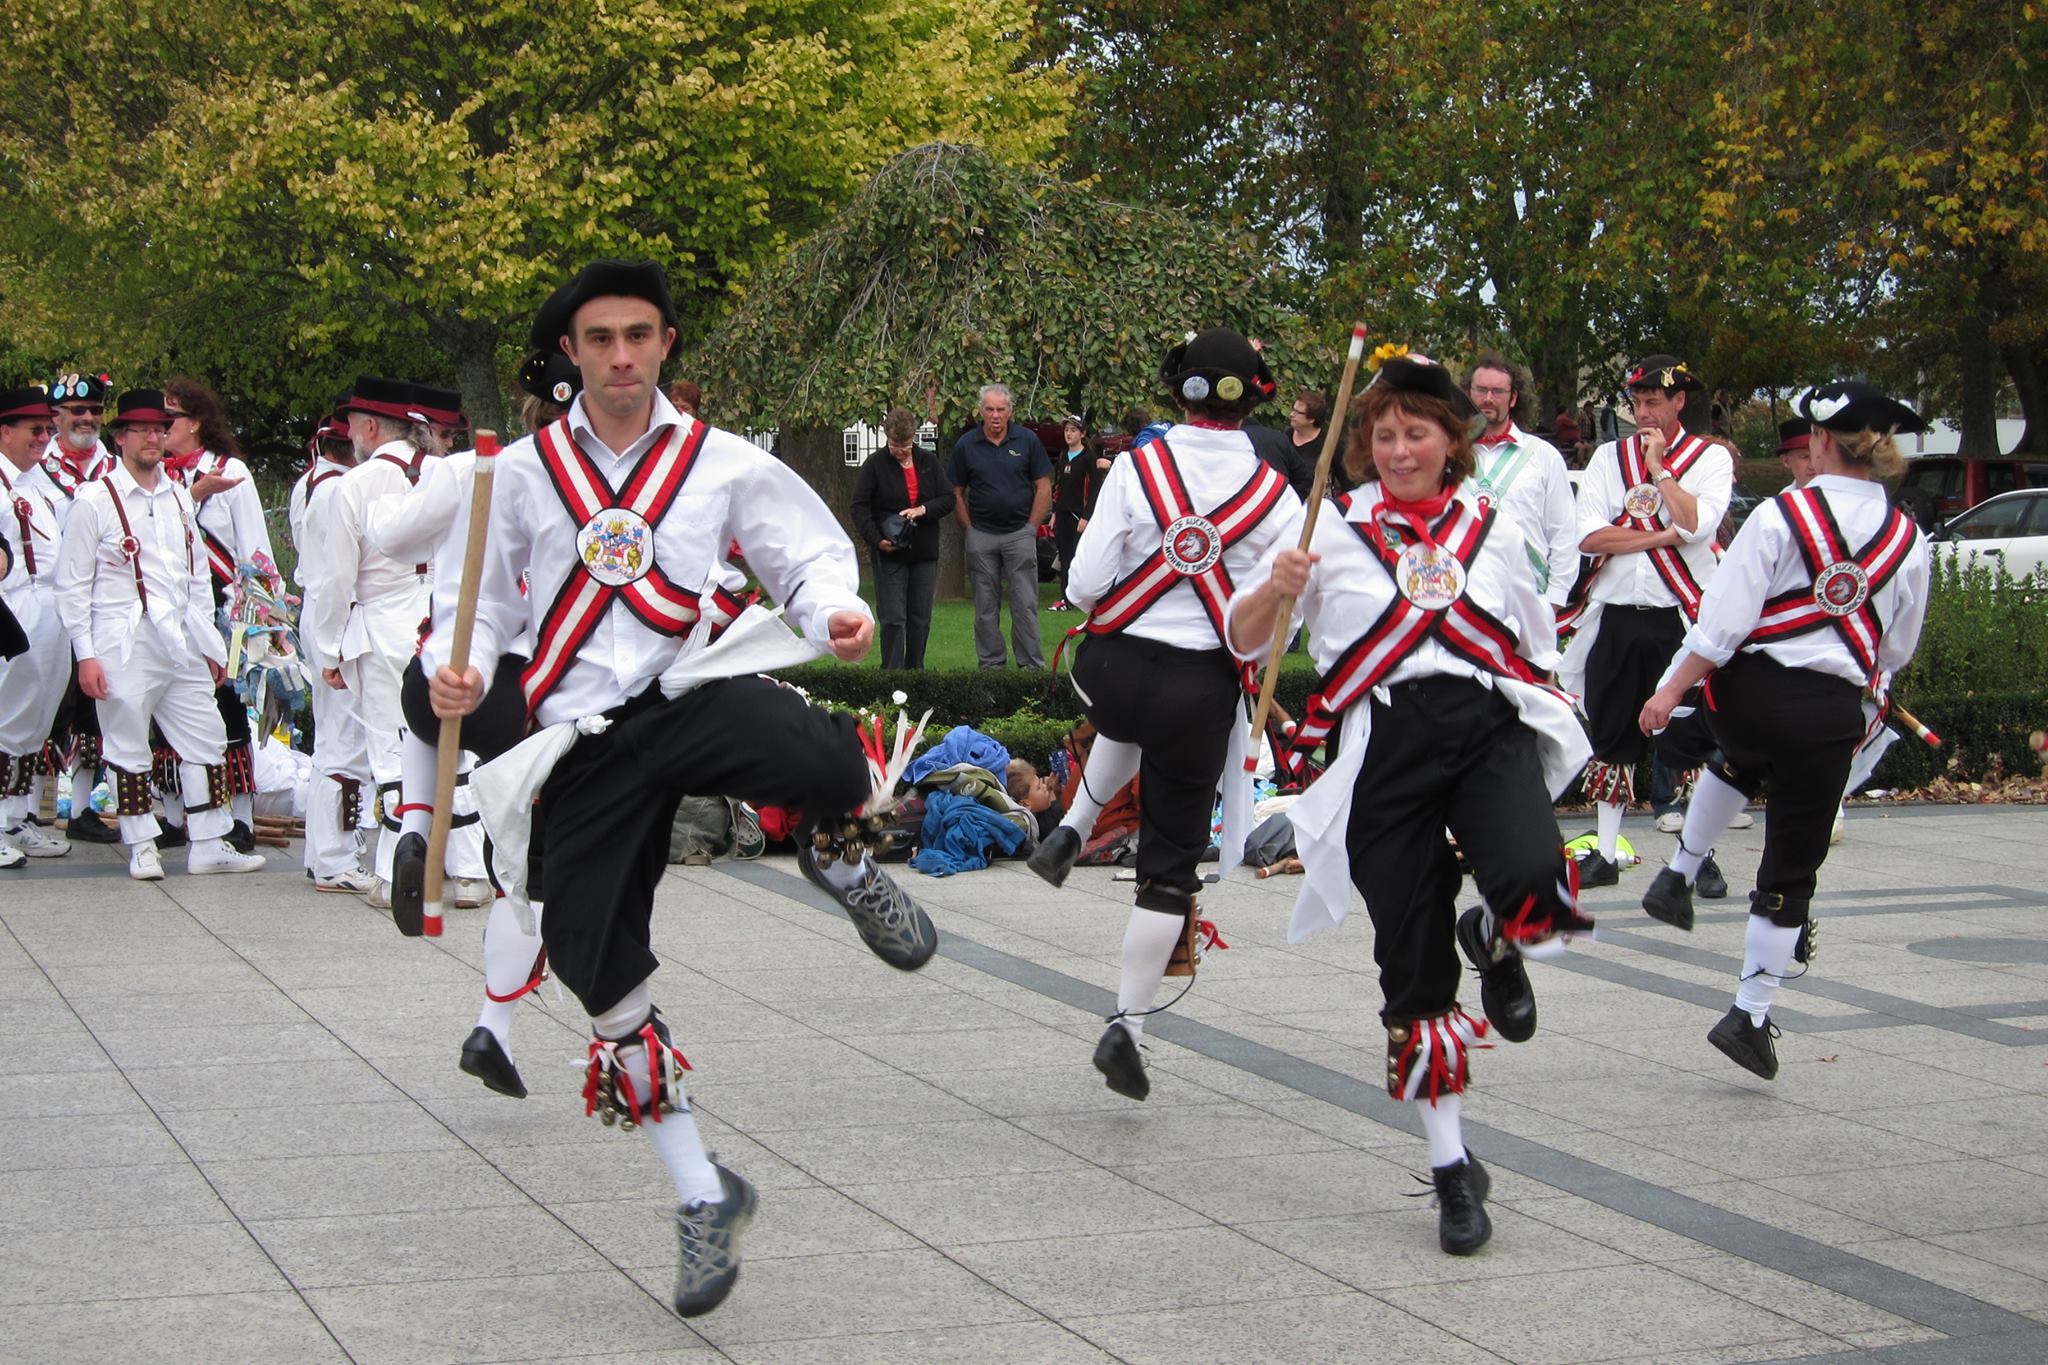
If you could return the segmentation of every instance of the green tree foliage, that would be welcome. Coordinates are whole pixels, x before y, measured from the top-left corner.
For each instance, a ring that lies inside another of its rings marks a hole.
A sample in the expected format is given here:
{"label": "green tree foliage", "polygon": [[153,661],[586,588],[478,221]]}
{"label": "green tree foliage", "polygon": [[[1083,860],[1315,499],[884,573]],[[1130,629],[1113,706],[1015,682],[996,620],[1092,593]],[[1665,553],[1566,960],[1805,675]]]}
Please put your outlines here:
{"label": "green tree foliage", "polygon": [[513,0],[480,7],[443,0],[176,0],[19,0],[0,21],[11,57],[0,77],[0,182],[20,187],[0,217],[0,285],[11,331],[34,349],[89,355],[129,376],[192,369],[244,394],[286,393],[314,411],[355,369],[398,369],[459,383],[474,411],[495,415],[500,371],[539,299],[581,261],[600,254],[651,255],[668,266],[688,330],[729,307],[757,271],[826,219],[875,167],[903,148],[937,137],[972,139],[1019,161],[1042,157],[1063,126],[1065,77],[1023,62],[1024,0],[608,0],[584,6]]}

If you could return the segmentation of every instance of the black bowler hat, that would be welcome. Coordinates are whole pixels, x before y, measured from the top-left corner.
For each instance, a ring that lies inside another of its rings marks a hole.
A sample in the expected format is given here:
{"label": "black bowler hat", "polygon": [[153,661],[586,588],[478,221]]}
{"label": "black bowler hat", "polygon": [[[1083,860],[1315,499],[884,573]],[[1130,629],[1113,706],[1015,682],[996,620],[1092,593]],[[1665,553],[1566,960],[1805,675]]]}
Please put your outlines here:
{"label": "black bowler hat", "polygon": [[39,387],[23,387],[0,390],[0,422],[11,422],[35,418],[50,419],[55,415],[47,392]]}
{"label": "black bowler hat", "polygon": [[535,352],[522,364],[519,374],[520,385],[524,391],[543,401],[567,407],[580,390],[582,382],[580,370],[564,353],[558,349],[548,352]]}
{"label": "black bowler hat", "polygon": [[1858,381],[1839,381],[1807,390],[1794,401],[1794,409],[1816,425],[1831,431],[1850,432],[1863,431],[1916,433],[1927,431],[1929,424],[1907,405],[1889,397],[1872,385]]}
{"label": "black bowler hat", "polygon": [[433,425],[459,429],[468,427],[468,420],[463,412],[461,394],[456,390],[415,383],[412,387],[417,410],[424,413],[428,420]]}
{"label": "black bowler hat", "polygon": [[1372,385],[1441,399],[1459,419],[1469,420],[1478,416],[1478,410],[1466,391],[1460,386],[1447,368],[1425,356],[1404,353],[1382,355]]}
{"label": "black bowler hat", "polygon": [[1775,453],[1781,455],[1803,451],[1808,448],[1810,441],[1810,424],[1805,418],[1795,417],[1779,422],[1778,427],[1778,444]]}
{"label": "black bowler hat", "polygon": [[1182,401],[1199,402],[1212,397],[1231,404],[1249,395],[1260,401],[1271,397],[1277,387],[1260,353],[1243,335],[1232,329],[1219,327],[1197,331],[1167,353],[1161,365],[1161,376],[1170,391]]}
{"label": "black bowler hat", "polygon": [[360,412],[400,422],[424,422],[428,420],[426,413],[419,408],[415,385],[405,380],[365,375],[358,377],[353,387],[337,406],[337,415]]}
{"label": "black bowler hat", "polygon": [[574,315],[581,306],[595,298],[615,296],[641,298],[655,305],[666,327],[677,326],[677,315],[662,268],[652,260],[628,261],[602,258],[585,266],[571,281],[551,295],[536,315],[530,335],[530,347],[535,351],[559,350],[561,339],[569,334]]}
{"label": "black bowler hat", "polygon": [[1704,386],[1689,370],[1683,362],[1667,354],[1658,353],[1646,357],[1630,369],[1625,377],[1624,388],[1629,391],[1649,389],[1667,392],[1703,390]]}
{"label": "black bowler hat", "polygon": [[117,403],[115,414],[109,421],[109,426],[118,426],[130,423],[158,423],[168,425],[175,415],[166,409],[163,391],[155,389],[137,389],[122,394]]}
{"label": "black bowler hat", "polygon": [[65,373],[54,378],[48,386],[49,399],[52,403],[75,402],[105,403],[110,391],[110,378],[106,373],[92,374]]}

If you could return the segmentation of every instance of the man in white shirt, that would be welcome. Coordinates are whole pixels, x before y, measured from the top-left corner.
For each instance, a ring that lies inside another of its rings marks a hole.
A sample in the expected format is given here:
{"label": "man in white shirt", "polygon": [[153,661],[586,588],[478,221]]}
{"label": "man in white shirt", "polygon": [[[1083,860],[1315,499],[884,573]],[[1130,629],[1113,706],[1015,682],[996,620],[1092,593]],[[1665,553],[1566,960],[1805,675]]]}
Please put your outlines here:
{"label": "man in white shirt", "polygon": [[51,498],[31,477],[54,419],[46,393],[36,387],[0,390],[0,541],[5,543],[10,563],[0,584],[0,596],[27,638],[26,653],[0,662],[0,866],[18,865],[24,857],[57,857],[69,852],[69,842],[27,822],[45,743],[71,675],[69,641],[58,612],[55,589],[61,526]]}
{"label": "man in white shirt", "polygon": [[190,874],[255,872],[265,859],[236,851],[223,838],[233,823],[226,804],[225,731],[212,692],[224,674],[225,651],[215,619],[190,496],[159,468],[171,419],[160,390],[135,390],[122,396],[113,425],[121,457],[109,474],[82,489],[67,522],[59,557],[57,588],[60,612],[77,658],[80,690],[98,702],[105,757],[114,777],[121,841],[129,847],[131,878],[158,881],[164,876],[154,841],[161,829],[151,810],[149,725],[153,718],[180,757],[179,774],[188,816]]}
{"label": "man in white shirt", "polygon": [[1619,880],[1618,845],[1622,814],[1634,798],[1634,771],[1649,743],[1635,721],[1693,620],[1718,558],[1715,536],[1732,494],[1733,465],[1726,447],[1685,430],[1680,421],[1690,396],[1704,387],[1677,358],[1657,353],[1631,368],[1625,382],[1638,430],[1626,440],[1598,447],[1585,470],[1577,502],[1581,551],[1595,558],[1578,608],[1560,615],[1560,628],[1572,634],[1558,671],[1565,689],[1581,696],[1595,755],[1585,777],[1585,793],[1597,806],[1598,847],[1580,863],[1581,886],[1613,885]]}
{"label": "man in white shirt", "polygon": [[1475,359],[1467,377],[1466,392],[1485,419],[1486,428],[1474,442],[1477,467],[1470,485],[1481,508],[1506,505],[1521,528],[1539,593],[1555,608],[1563,608],[1578,574],[1580,533],[1575,498],[1564,459],[1554,445],[1521,429],[1513,416],[1522,403],[1524,385],[1516,368],[1498,351],[1482,351]]}
{"label": "man in white shirt", "polygon": [[[852,720],[811,707],[797,693],[752,673],[661,686],[663,676],[688,659],[718,668],[703,599],[714,591],[733,543],[764,588],[806,636],[847,661],[865,656],[875,623],[858,590],[858,558],[830,511],[795,472],[742,439],[681,414],[658,390],[660,367],[674,344],[676,314],[661,269],[652,262],[596,261],[535,318],[533,348],[566,353],[580,368],[585,386],[566,416],[500,455],[469,670],[438,667],[429,683],[433,711],[442,718],[475,710],[506,647],[534,622],[535,652],[522,680],[541,733],[498,762],[525,762],[536,748],[567,741],[540,781],[533,830],[545,855],[543,937],[554,974],[577,995],[593,1022],[585,1110],[646,1127],[680,1195],[677,1312],[693,1317],[722,1303],[739,1272],[735,1240],[756,1207],[753,1187],[706,1155],[681,1083],[682,1059],[651,999],[650,922],[674,813],[682,795],[725,795],[803,809],[817,827],[798,855],[805,871],[842,905],[874,952],[901,970],[921,967],[937,946],[930,920],[882,873],[862,847],[869,824],[847,820],[875,798]],[[491,826],[502,851],[512,830]]]}

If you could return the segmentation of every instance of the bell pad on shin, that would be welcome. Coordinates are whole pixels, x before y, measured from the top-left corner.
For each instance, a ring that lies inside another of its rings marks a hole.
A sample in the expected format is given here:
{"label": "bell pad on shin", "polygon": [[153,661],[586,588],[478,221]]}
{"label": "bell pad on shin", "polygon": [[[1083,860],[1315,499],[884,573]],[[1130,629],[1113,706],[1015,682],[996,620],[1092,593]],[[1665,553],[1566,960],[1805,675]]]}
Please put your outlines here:
{"label": "bell pad on shin", "polygon": [[140,816],[150,814],[154,807],[150,789],[150,775],[145,772],[132,772],[110,765],[110,772],[114,780],[115,812],[116,816]]}
{"label": "bell pad on shin", "polygon": [[1455,1004],[1444,1013],[1412,1019],[1387,1020],[1388,1048],[1387,1084],[1390,1096],[1398,1100],[1437,1099],[1446,1095],[1462,1094],[1469,1083],[1468,1053],[1473,1047],[1488,1048],[1492,1045],[1483,1041],[1490,1026],[1483,1020],[1474,1020]]}
{"label": "bell pad on shin", "polygon": [[[637,1030],[621,1039],[593,1038],[589,1046],[585,1085],[582,1092],[586,1116],[594,1114],[607,1126],[622,1122],[628,1130],[644,1122],[660,1122],[664,1113],[687,1107],[687,1098],[679,1074],[692,1068],[672,1043],[669,1030],[657,1010],[650,1009],[649,1017]],[[649,1082],[650,1098],[643,1103],[625,1072],[619,1050],[639,1045],[644,1055],[631,1065]]]}

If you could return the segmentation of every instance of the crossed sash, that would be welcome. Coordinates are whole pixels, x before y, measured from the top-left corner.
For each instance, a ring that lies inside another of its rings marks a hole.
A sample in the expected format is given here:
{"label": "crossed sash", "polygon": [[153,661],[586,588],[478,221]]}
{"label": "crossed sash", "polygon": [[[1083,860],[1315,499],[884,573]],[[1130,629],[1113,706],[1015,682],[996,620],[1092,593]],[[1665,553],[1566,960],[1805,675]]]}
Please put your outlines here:
{"label": "crossed sash", "polygon": [[1775,499],[1789,526],[1813,582],[1770,598],[1745,644],[1782,640],[1832,627],[1865,673],[1875,680],[1884,626],[1875,610],[1875,597],[1901,568],[1918,536],[1917,527],[1896,507],[1890,508],[1882,526],[1863,547],[1852,554],[1825,497],[1809,488],[1786,491]]}
{"label": "crossed sash", "polygon": [[[1623,511],[1610,524],[1622,529],[1654,532],[1665,528],[1659,518],[1665,504],[1660,494],[1654,506],[1632,513],[1629,504],[1637,500],[1637,489],[1654,488],[1640,446],[1640,435],[1633,435],[1617,446],[1617,459],[1625,487]],[[1696,620],[1704,592],[1676,546],[1661,546],[1646,552],[1688,621]],[[1612,555],[1595,556],[1589,570],[1576,581],[1565,610],[1557,614],[1560,635],[1567,635],[1575,630],[1586,605],[1589,588]],[[1665,457],[1665,467],[1675,480],[1682,477],[1710,444],[1706,439],[1689,433],[1682,436]]]}
{"label": "crossed sash", "polygon": [[1093,634],[1107,634],[1128,626],[1176,586],[1190,584],[1216,632],[1219,643],[1227,641],[1224,613],[1234,587],[1223,561],[1223,553],[1255,528],[1289,487],[1284,476],[1261,460],[1249,481],[1207,514],[1197,513],[1171,451],[1162,437],[1137,448],[1132,456],[1144,494],[1161,533],[1161,546],[1103,597],[1081,629]]}
{"label": "crossed sash", "polygon": [[[578,565],[570,572],[538,628],[534,656],[521,677],[530,715],[557,685],[581,648],[615,602],[621,602],[652,631],[675,638],[687,634],[701,615],[699,596],[672,583],[655,561],[654,534],[692,469],[709,428],[703,423],[672,426],[639,463],[624,489],[616,492],[575,442],[566,417],[536,433],[539,459],[563,504],[578,526]],[[606,512],[630,514],[616,519],[633,542],[608,549],[596,521]],[[719,610],[738,603],[730,594],[713,595]],[[624,581],[608,582],[597,574],[597,564]]]}
{"label": "crossed sash", "polygon": [[[1460,570],[1457,596],[1442,607],[1425,606],[1410,598],[1402,579],[1405,552],[1388,542],[1375,523],[1346,523],[1367,545],[1375,561],[1386,571],[1396,588],[1391,601],[1376,621],[1339,656],[1310,700],[1292,743],[1296,758],[1305,758],[1327,739],[1348,707],[1385,678],[1430,638],[1487,672],[1538,686],[1547,686],[1516,649],[1516,640],[1505,624],[1474,602],[1469,591],[1470,569],[1495,522],[1491,509],[1476,509],[1453,498],[1425,536],[1399,512],[1388,516],[1423,544],[1435,543],[1437,553],[1454,557]],[[1348,515],[1351,495],[1336,498],[1337,505]]]}

